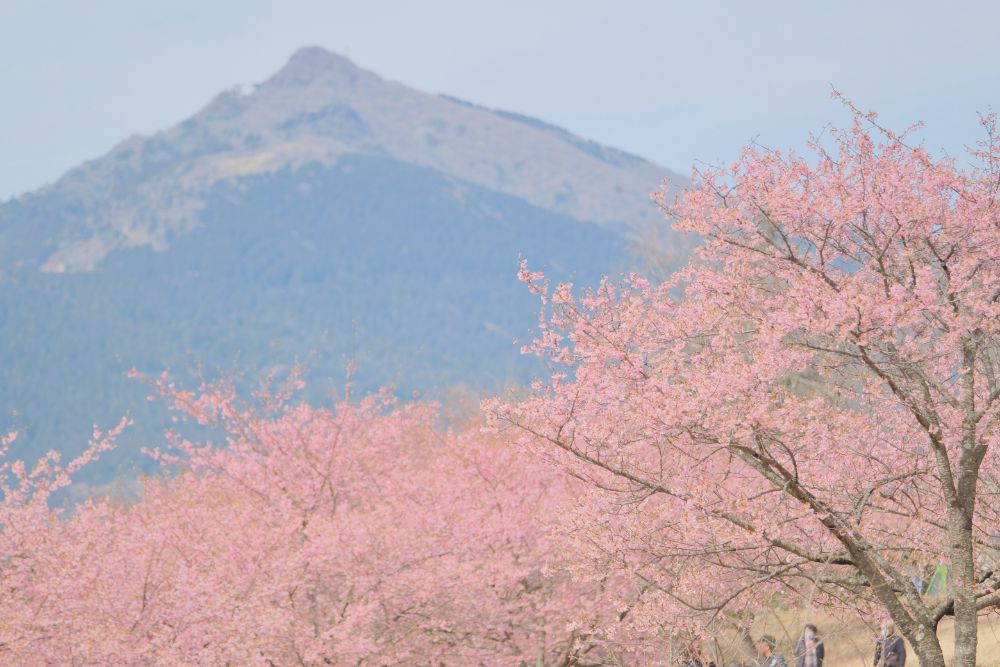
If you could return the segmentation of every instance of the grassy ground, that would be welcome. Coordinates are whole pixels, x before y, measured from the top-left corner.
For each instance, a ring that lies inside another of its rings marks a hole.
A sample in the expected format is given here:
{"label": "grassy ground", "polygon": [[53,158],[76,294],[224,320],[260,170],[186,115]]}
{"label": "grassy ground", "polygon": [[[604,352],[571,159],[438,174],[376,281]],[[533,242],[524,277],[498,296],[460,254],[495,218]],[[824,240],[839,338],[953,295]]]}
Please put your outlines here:
{"label": "grassy ground", "polygon": [[[754,630],[755,637],[764,634],[771,634],[778,639],[778,652],[784,654],[792,667],[794,663],[791,658],[794,652],[794,644],[805,622],[811,622],[818,626],[825,645],[826,657],[823,667],[870,667],[872,663],[874,642],[877,633],[859,620],[847,623],[822,616],[807,617],[789,612],[774,615],[764,620]],[[981,617],[979,628],[979,647],[977,665],[1000,667],[1000,618],[992,615]],[[747,658],[739,652],[734,640],[721,637],[717,648],[724,663],[733,662],[746,662]],[[942,643],[946,660],[950,662],[953,652],[954,630],[950,620],[946,619],[939,627],[938,635]],[[907,666],[920,664],[908,645]]]}

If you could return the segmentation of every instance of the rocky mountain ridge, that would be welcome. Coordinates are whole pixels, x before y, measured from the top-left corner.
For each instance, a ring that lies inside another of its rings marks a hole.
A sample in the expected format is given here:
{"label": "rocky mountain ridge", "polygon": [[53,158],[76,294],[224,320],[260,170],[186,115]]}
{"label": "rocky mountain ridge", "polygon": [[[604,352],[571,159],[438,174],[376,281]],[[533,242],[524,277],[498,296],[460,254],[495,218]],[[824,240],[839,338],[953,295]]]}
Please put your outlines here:
{"label": "rocky mountain ridge", "polygon": [[[515,197],[555,213],[620,229],[648,222],[658,215],[648,197],[668,176],[674,184],[684,180],[640,158],[578,138],[567,131],[523,115],[491,110],[452,98],[420,92],[357,67],[347,59],[315,46],[298,51],[278,73],[249,90],[235,89],[222,93],[191,118],[152,136],[132,136],[104,156],[73,169],[53,184],[0,207],[0,262],[8,267],[36,266],[50,272],[93,271],[110,252],[131,247],[167,248],[172,238],[197,226],[206,191],[217,183],[314,163],[330,166],[347,155],[372,155],[427,167],[455,180],[457,197],[466,183]],[[64,211],[53,211],[54,200]]]}

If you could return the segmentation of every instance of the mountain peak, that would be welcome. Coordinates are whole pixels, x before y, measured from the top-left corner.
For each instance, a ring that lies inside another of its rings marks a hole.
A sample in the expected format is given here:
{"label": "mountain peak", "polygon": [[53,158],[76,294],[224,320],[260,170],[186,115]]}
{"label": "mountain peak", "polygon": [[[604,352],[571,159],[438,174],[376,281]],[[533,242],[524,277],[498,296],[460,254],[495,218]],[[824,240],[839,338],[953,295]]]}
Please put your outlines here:
{"label": "mountain peak", "polygon": [[329,51],[322,47],[316,46],[302,47],[294,53],[284,67],[271,78],[271,82],[307,84],[323,80],[346,80],[351,82],[366,73],[345,56]]}
{"label": "mountain peak", "polygon": [[[457,182],[484,188],[570,218],[624,228],[659,219],[648,197],[670,172],[646,161],[577,137],[568,131],[528,117],[490,109],[423,92],[384,79],[343,56],[315,46],[297,50],[281,70],[249,92],[233,90],[222,93],[196,115],[169,129],[122,143],[108,155],[75,168],[43,192],[26,197],[22,204],[0,207],[0,263],[22,261],[48,271],[92,271],[111,252],[138,245],[164,249],[178,234],[198,228],[205,203],[218,184],[241,182],[249,178],[318,164],[328,168],[348,156],[377,156],[435,171]],[[4,221],[15,217],[41,220],[37,225],[22,225],[24,246],[15,251]],[[49,206],[61,206],[66,215],[54,217]]]}

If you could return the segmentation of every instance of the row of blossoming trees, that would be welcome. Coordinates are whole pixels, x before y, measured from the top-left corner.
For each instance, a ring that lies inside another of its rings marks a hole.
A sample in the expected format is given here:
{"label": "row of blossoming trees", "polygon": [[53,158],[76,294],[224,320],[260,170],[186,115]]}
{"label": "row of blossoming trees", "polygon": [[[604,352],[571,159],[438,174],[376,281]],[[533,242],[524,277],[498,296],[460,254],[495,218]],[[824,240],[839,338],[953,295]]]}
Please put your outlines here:
{"label": "row of blossoming trees", "polygon": [[[75,507],[71,516],[59,518],[45,506],[48,495],[69,480],[56,461],[47,458],[32,472],[14,464],[5,471],[15,483],[4,489],[0,611],[0,655],[4,664],[148,665],[604,664],[618,649],[604,638],[605,610],[614,611],[612,576],[578,581],[562,570],[566,537],[556,529],[557,509],[576,494],[569,480],[552,467],[525,460],[517,451],[472,426],[453,433],[436,429],[434,408],[418,404],[399,406],[386,394],[322,409],[291,403],[277,391],[243,405],[226,384],[185,392],[161,378],[156,388],[187,419],[223,429],[224,443],[195,444],[175,435],[167,452],[152,452],[180,474],[145,481],[141,500],[128,504],[94,501]],[[108,446],[110,436],[97,433],[86,458]]]}
{"label": "row of blossoming trees", "polygon": [[[294,402],[286,392],[262,393],[243,404],[225,384],[190,393],[161,380],[155,387],[183,416],[224,430],[221,442],[193,444],[176,435],[160,458],[179,474],[146,482],[143,497],[131,504],[90,501],[59,517],[47,499],[84,460],[62,467],[50,456],[32,470],[8,462],[0,514],[0,653],[7,664],[336,665],[442,664],[555,665],[649,664],[671,660],[674,638],[748,627],[763,610],[797,605],[842,616],[891,617],[926,666],[945,664],[936,628],[948,616],[955,622],[954,665],[975,665],[978,616],[1000,605],[997,433],[1000,425],[1000,156],[991,118],[973,169],[932,157],[858,112],[855,125],[805,159],[762,149],[748,149],[731,169],[703,172],[685,197],[663,206],[678,228],[701,235],[702,244],[689,266],[662,285],[635,276],[577,297],[569,285],[551,286],[525,267],[520,276],[544,301],[540,337],[528,348],[548,360],[550,373],[527,393],[485,402],[485,423],[442,429],[431,405],[397,405],[386,394],[318,409]],[[952,584],[945,596],[921,597],[911,578],[942,563],[949,563]],[[85,459],[108,447],[112,434],[97,433]]]}

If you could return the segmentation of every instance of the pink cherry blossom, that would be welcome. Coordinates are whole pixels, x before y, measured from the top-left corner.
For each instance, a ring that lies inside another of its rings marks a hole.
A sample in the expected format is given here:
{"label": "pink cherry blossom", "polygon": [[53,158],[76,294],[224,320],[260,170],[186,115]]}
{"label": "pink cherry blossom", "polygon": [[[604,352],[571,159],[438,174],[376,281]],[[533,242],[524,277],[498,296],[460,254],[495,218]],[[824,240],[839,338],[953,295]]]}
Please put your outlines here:
{"label": "pink cherry blossom", "polygon": [[[543,328],[530,350],[550,361],[554,373],[527,398],[486,402],[495,427],[530,452],[549,457],[593,488],[579,497],[572,521],[596,577],[615,573],[647,582],[635,615],[649,626],[741,627],[776,600],[842,615],[890,615],[925,665],[944,665],[935,629],[944,616],[956,617],[955,665],[975,665],[978,613],[1000,606],[1000,576],[996,572],[1000,472],[996,445],[1000,424],[1000,158],[992,116],[985,122],[989,137],[973,154],[981,166],[969,169],[909,145],[910,137],[874,127],[875,117],[857,112],[854,126],[812,146],[810,157],[751,147],[731,169],[697,172],[695,187],[672,204],[659,198],[676,229],[697,234],[703,240],[690,266],[658,286],[633,276],[574,298],[523,265],[519,277],[543,297]],[[910,580],[949,562],[953,589],[943,598],[922,598]]]}

